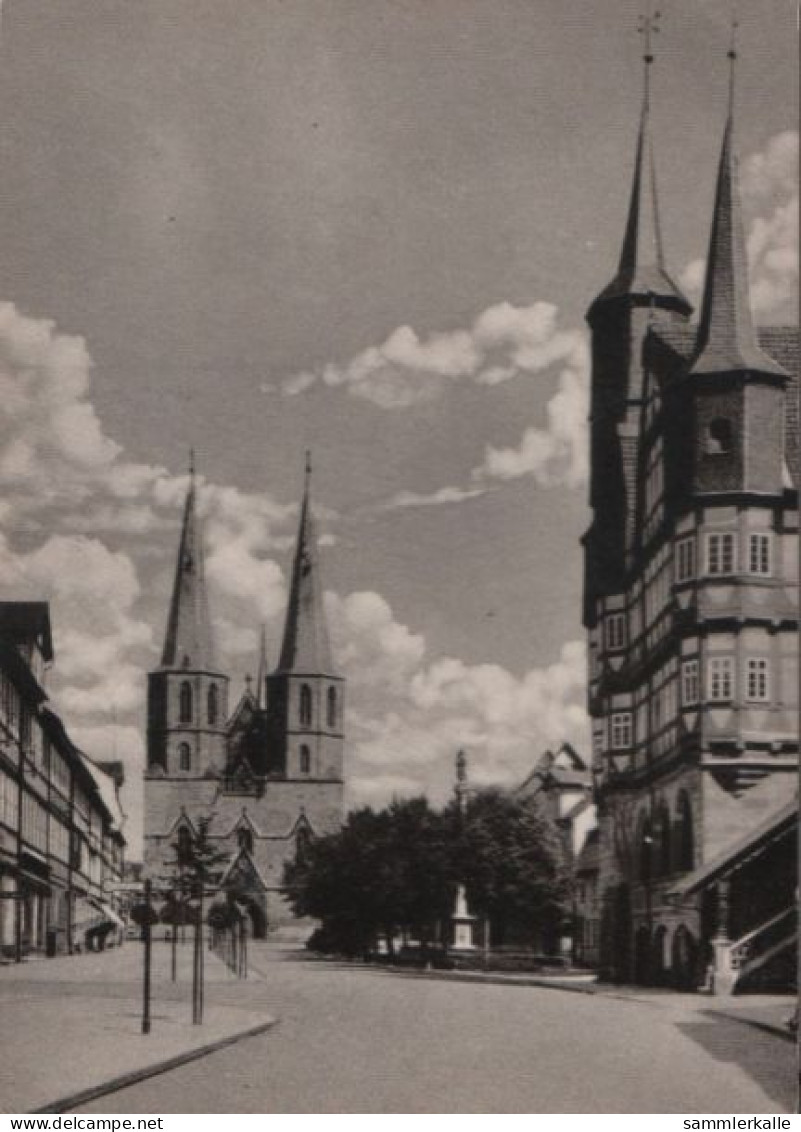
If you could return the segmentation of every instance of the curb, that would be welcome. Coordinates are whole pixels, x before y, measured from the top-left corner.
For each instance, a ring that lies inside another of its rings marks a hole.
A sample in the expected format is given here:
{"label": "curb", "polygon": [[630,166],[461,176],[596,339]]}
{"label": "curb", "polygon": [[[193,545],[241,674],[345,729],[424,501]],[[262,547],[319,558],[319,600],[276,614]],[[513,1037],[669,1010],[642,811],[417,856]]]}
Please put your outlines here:
{"label": "curb", "polygon": [[[440,981],[450,981],[475,984],[536,987],[602,997],[619,1001],[650,1005],[655,1005],[654,1000],[633,994],[616,993],[591,983],[571,983],[532,976],[512,979],[490,973],[445,972],[441,971],[415,971],[404,968],[385,967],[384,969],[406,977]],[[724,1018],[757,1029],[788,1042],[796,1042],[796,1037],[791,1031],[775,1024],[730,1013],[724,1010],[707,1009],[698,1011],[708,1017]],[[662,1001],[670,1005],[670,996],[666,995]]]}
{"label": "curb", "polygon": [[109,1094],[178,1068],[234,1044],[265,1032],[277,1024],[278,1019],[269,1017],[260,1023],[247,1029],[205,1045],[167,1059],[118,1076],[100,1084],[76,1092],[34,1110],[32,1114],[56,1114],[63,1113]]}

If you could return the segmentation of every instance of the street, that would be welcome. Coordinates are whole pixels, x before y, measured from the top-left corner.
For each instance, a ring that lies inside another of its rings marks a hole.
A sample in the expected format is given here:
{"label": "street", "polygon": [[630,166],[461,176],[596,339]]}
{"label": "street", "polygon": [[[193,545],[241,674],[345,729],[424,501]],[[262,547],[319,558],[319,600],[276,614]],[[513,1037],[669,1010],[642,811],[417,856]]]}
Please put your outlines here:
{"label": "street", "polygon": [[770,1113],[794,1111],[795,1050],[791,1043],[735,1020],[709,1014],[696,996],[666,995],[641,1001],[523,986],[480,985],[424,979],[362,966],[317,961],[267,945],[252,945],[252,980],[213,987],[206,1006],[259,1001],[280,1019],[275,1029],[82,1107],[80,1112],[125,1113],[447,1113],[670,1112],[693,1113]]}

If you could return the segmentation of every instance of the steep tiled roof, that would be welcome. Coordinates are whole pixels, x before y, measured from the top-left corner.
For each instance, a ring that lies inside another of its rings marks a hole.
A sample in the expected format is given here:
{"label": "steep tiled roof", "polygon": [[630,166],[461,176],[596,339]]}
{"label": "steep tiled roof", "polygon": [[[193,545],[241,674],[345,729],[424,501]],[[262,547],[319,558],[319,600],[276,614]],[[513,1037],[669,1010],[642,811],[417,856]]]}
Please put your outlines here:
{"label": "steep tiled roof", "polygon": [[277,671],[310,674],[335,675],[323,603],[319,559],[314,518],[310,498],[310,471],[308,465],[302,505],[282,647]]}
{"label": "steep tiled roof", "polygon": [[42,653],[46,661],[51,661],[53,657],[52,637],[48,603],[43,601],[2,601],[0,605],[0,633],[18,645],[32,640],[40,640],[42,645]]}
{"label": "steep tiled roof", "polygon": [[203,547],[195,509],[195,483],[192,475],[186,500],[172,597],[161,664],[165,668],[179,667],[204,671],[215,671],[213,640],[205,581]]}
{"label": "steep tiled roof", "polygon": [[666,270],[664,257],[658,201],[654,155],[650,126],[649,70],[648,60],[645,73],[645,89],[639,130],[626,228],[617,272],[614,278],[597,298],[595,302],[627,296],[667,296],[690,312],[690,305]]}
{"label": "steep tiled roof", "polygon": [[697,347],[689,372],[695,375],[746,370],[781,375],[784,371],[760,346],[753,320],[750,304],[748,270],[734,142],[733,86],[720,160],[703,300],[699,322]]}

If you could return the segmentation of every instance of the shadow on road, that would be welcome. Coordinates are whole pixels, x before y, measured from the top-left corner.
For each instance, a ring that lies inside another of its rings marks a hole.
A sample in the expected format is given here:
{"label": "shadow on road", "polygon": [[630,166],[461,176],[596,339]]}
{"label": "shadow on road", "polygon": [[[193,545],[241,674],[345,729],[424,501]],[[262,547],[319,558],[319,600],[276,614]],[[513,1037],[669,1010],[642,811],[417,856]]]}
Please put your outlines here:
{"label": "shadow on road", "polygon": [[785,1112],[795,1112],[795,1082],[796,1072],[794,1044],[773,1036],[761,1034],[753,1028],[737,1021],[719,1016],[708,1015],[703,1020],[678,1022],[676,1028],[699,1045],[710,1055],[718,1060],[735,1066],[754,1080],[773,1101],[780,1105]]}

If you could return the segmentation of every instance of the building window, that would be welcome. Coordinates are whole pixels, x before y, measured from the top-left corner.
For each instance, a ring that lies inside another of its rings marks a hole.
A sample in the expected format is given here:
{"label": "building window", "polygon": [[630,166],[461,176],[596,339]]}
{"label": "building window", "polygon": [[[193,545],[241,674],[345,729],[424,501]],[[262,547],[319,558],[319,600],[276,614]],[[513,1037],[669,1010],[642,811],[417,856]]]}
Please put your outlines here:
{"label": "building window", "polygon": [[311,770],[311,754],[308,746],[304,744],[300,748],[300,757],[299,761],[300,769],[300,773],[306,775],[310,774]]}
{"label": "building window", "polygon": [[770,534],[758,533],[749,535],[749,571],[753,574],[768,576],[772,573],[771,555],[772,539]]}
{"label": "building window", "polygon": [[237,838],[239,849],[252,855],[253,849],[253,834],[251,829],[246,826],[241,826],[237,831]]}
{"label": "building window", "polygon": [[682,706],[690,706],[698,703],[700,697],[699,676],[699,664],[698,660],[695,659],[682,662]]}
{"label": "building window", "polygon": [[705,437],[705,454],[710,455],[726,454],[733,449],[733,430],[731,421],[725,418],[714,418],[707,427]]}
{"label": "building window", "polygon": [[625,613],[615,613],[607,616],[605,624],[606,634],[606,646],[609,651],[619,650],[625,646],[626,642],[626,626]]}
{"label": "building window", "polygon": [[329,728],[335,727],[337,719],[337,695],[336,688],[332,686],[328,688],[327,697],[327,724]]}
{"label": "building window", "polygon": [[312,719],[312,695],[311,688],[305,684],[301,686],[299,704],[299,719],[301,726],[307,727],[311,725]]}
{"label": "building window", "polygon": [[707,573],[711,575],[732,574],[736,568],[735,559],[735,537],[733,533],[707,534],[706,544],[707,550]]}
{"label": "building window", "polygon": [[733,659],[729,657],[713,657],[708,660],[707,673],[707,695],[709,700],[715,702],[730,701],[733,697]]}
{"label": "building window", "polygon": [[192,687],[189,681],[183,681],[180,687],[179,698],[179,721],[182,723],[192,723],[193,701],[193,692]]}
{"label": "building window", "polygon": [[190,771],[192,763],[190,744],[184,742],[179,745],[179,769],[182,771]]}
{"label": "building window", "polygon": [[764,702],[769,700],[769,671],[768,660],[764,658],[748,658],[746,662],[746,698],[751,701]]}
{"label": "building window", "polygon": [[631,747],[632,743],[632,717],[630,712],[614,713],[611,717],[611,747],[615,750],[627,749]]}
{"label": "building window", "polygon": [[207,716],[209,725],[216,725],[219,711],[219,695],[217,685],[213,684],[209,687],[207,699]]}
{"label": "building window", "polygon": [[695,538],[685,538],[676,543],[676,582],[683,582],[694,578],[696,573],[695,552]]}

